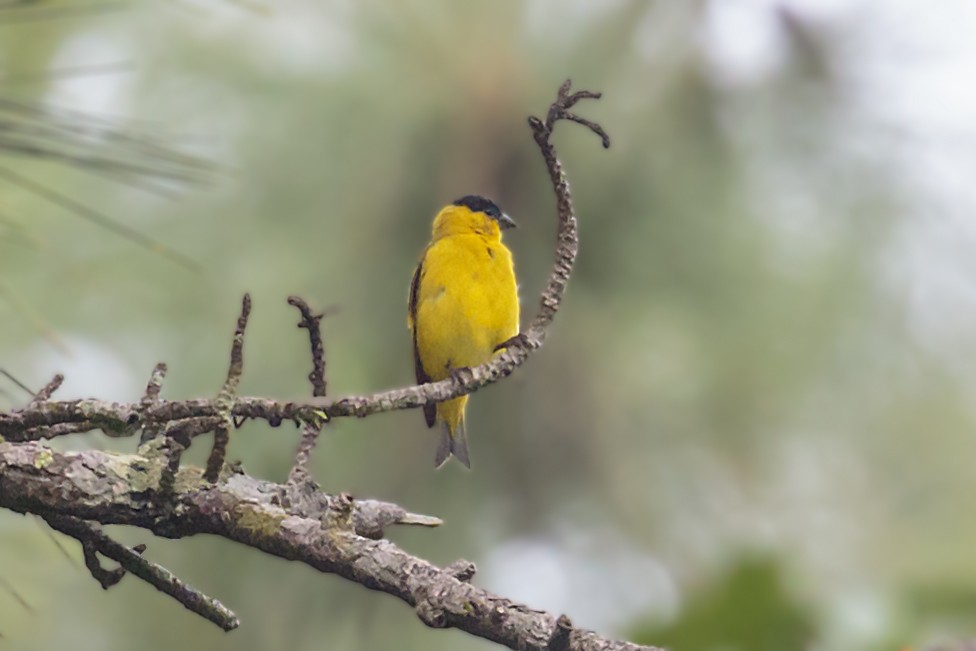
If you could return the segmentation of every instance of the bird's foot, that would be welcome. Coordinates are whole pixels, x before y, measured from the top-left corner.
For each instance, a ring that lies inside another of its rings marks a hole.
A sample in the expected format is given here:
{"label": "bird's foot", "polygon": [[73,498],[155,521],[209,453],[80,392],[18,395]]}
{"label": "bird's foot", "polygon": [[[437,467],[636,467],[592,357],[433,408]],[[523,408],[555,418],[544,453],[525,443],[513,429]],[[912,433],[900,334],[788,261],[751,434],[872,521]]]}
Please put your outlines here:
{"label": "bird's foot", "polygon": [[464,385],[474,379],[474,375],[472,369],[466,366],[451,369],[448,376],[456,383],[460,385]]}
{"label": "bird's foot", "polygon": [[495,347],[493,352],[497,352],[504,349],[511,348],[528,348],[528,341],[526,336],[523,332],[508,339]]}

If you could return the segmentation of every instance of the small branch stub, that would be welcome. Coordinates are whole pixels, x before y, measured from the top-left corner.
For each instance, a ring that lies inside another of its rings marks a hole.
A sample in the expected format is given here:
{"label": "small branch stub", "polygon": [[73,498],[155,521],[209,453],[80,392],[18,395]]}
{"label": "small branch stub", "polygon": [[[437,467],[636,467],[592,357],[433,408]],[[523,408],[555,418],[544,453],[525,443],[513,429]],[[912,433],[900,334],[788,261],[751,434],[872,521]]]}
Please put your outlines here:
{"label": "small branch stub", "polygon": [[[305,300],[297,296],[289,296],[288,303],[299,310],[301,317],[298,327],[308,330],[312,363],[312,369],[308,377],[311,384],[313,397],[325,397],[327,393],[327,383],[325,375],[325,354],[320,322],[330,310],[315,316]],[[310,481],[308,470],[308,463],[322,430],[330,418],[323,412],[318,412],[302,424],[302,436],[287,482],[292,485]]]}
{"label": "small branch stub", "polygon": [[215,428],[213,446],[206,465],[205,478],[212,483],[216,482],[226,458],[226,450],[230,436],[230,430],[234,427],[233,408],[243,370],[243,350],[244,336],[251,309],[251,299],[249,294],[245,294],[242,301],[242,308],[234,335],[227,378],[216,400],[222,422]]}
{"label": "small branch stub", "polygon": [[295,295],[288,297],[287,302],[299,310],[302,317],[297,327],[307,330],[309,336],[313,368],[308,376],[313,388],[312,395],[316,397],[324,397],[327,393],[327,382],[325,376],[325,360],[324,345],[321,333],[321,321],[331,310],[327,310],[321,314],[315,316],[305,300]]}
{"label": "small branch stub", "polygon": [[560,615],[556,622],[552,637],[549,642],[547,651],[570,651],[570,637],[573,629],[573,625],[570,619],[565,615]]}
{"label": "small branch stub", "polygon": [[49,400],[55,391],[61,386],[65,379],[63,375],[59,373],[54,376],[51,381],[47,384],[36,394],[30,404],[37,404]]}
{"label": "small branch stub", "polygon": [[460,581],[464,582],[468,582],[473,578],[477,571],[477,568],[475,564],[469,561],[460,558],[459,560],[455,561],[445,568],[445,570]]}
{"label": "small branch stub", "polygon": [[[166,364],[161,362],[156,365],[152,371],[140,404],[143,409],[150,408],[158,403],[163,381],[167,372],[168,368]],[[140,438],[140,445],[144,444],[148,441],[157,436],[161,428],[159,424],[153,424],[144,426]]]}

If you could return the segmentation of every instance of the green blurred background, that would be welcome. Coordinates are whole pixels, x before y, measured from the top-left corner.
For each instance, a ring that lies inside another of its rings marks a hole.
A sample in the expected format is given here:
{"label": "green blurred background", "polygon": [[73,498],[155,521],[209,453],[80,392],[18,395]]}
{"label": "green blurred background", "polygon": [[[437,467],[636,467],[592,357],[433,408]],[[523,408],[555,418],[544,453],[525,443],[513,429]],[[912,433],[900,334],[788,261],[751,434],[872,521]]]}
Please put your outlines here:
{"label": "green blurred background", "polygon": [[[608,152],[585,130],[563,123],[555,137],[574,189],[583,241],[577,271],[545,348],[512,378],[476,394],[468,411],[474,470],[431,468],[436,438],[415,411],[335,423],[314,453],[314,473],[327,489],[390,500],[447,521],[441,530],[390,532],[405,549],[443,565],[463,556],[479,565],[478,584],[608,634],[690,651],[876,650],[915,647],[976,634],[976,436],[971,402],[976,354],[975,126],[976,12],[966,0],[945,0],[938,12],[910,0],[652,0],[495,2],[290,0],[264,4],[148,1],[115,4],[29,3],[0,6],[0,366],[36,390],[58,371],[68,375],[60,396],[136,400],[155,362],[169,362],[165,398],[215,395],[225,375],[230,337],[243,291],[254,297],[241,392],[289,399],[309,394],[307,342],[288,294],[340,310],[325,321],[330,393],[365,392],[412,382],[412,362],[404,316],[407,286],[437,208],[467,192],[490,195],[521,224],[506,238],[515,253],[525,316],[531,316],[552,259],[553,195],[524,118],[544,111],[564,77],[606,96],[578,110],[606,127],[615,142]],[[104,593],[84,570],[75,541],[50,536],[38,519],[0,512],[0,647],[15,649],[488,649],[494,646],[456,631],[431,631],[397,600],[218,539],[156,540],[143,531],[112,531],[126,542],[149,542],[149,556],[238,611],[244,627],[227,635],[132,578]],[[293,428],[247,423],[232,438],[231,456],[256,476],[283,481],[299,435]],[[54,189],[99,214],[71,211],[4,175],[4,169]],[[61,448],[135,446],[93,434],[54,443]],[[90,220],[105,217],[155,241],[153,251]],[[0,377],[0,406],[23,405],[26,393]],[[190,258],[196,271],[168,257],[167,250]]]}

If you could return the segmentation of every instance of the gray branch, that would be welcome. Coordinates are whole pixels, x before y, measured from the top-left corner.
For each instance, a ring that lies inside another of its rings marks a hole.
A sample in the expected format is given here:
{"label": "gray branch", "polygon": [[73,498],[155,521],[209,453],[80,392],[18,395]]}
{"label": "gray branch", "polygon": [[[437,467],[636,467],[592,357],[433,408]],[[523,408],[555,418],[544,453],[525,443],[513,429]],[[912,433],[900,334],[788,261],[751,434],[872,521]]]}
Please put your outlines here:
{"label": "gray branch", "polygon": [[409,554],[382,537],[386,528],[395,525],[439,526],[438,518],[411,513],[394,504],[314,491],[298,495],[289,487],[226,471],[215,484],[205,480],[200,468],[186,467],[177,470],[171,491],[162,496],[158,485],[167,468],[166,451],[154,442],[143,447],[146,456],[94,451],[59,453],[36,443],[0,443],[0,507],[23,513],[33,513],[57,522],[62,517],[142,527],[162,537],[181,538],[199,534],[219,535],[286,559],[301,562],[324,572],[333,573],[372,589],[394,595],[414,608],[422,622],[434,628],[453,627],[515,649],[565,648],[574,651],[648,651],[653,648],[604,639],[592,632],[574,627],[566,617],[557,618],[469,584],[474,566],[462,561],[443,569]]}

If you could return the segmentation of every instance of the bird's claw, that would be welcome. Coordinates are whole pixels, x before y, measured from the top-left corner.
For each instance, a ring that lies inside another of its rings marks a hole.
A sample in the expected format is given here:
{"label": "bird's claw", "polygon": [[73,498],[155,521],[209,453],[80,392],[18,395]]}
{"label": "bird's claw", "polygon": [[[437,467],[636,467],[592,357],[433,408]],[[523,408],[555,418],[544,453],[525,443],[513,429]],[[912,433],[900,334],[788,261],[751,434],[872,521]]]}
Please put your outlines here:
{"label": "bird's claw", "polygon": [[474,376],[472,369],[466,366],[457,368],[451,369],[448,376],[456,383],[460,385],[464,385],[473,380]]}
{"label": "bird's claw", "polygon": [[528,341],[526,336],[523,332],[516,335],[499,344],[495,347],[493,352],[497,352],[504,349],[513,348],[528,348]]}

